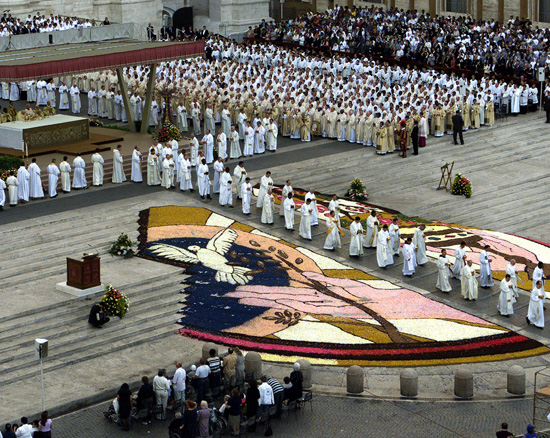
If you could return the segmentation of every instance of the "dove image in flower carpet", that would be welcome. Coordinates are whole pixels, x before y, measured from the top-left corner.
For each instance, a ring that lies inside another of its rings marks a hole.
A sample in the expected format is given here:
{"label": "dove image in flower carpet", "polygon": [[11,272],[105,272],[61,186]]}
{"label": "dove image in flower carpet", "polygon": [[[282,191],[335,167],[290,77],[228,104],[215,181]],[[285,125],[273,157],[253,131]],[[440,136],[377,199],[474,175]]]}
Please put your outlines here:
{"label": "dove image in flower carpet", "polygon": [[201,263],[204,266],[216,271],[215,281],[243,285],[247,284],[251,277],[251,269],[240,266],[235,266],[235,263],[229,261],[225,255],[230,248],[237,237],[237,233],[231,229],[226,229],[218,232],[207,244],[205,248],[195,245],[189,246],[187,250],[182,248],[167,244],[157,244],[153,245],[148,249],[157,255],[186,263],[195,264]]}

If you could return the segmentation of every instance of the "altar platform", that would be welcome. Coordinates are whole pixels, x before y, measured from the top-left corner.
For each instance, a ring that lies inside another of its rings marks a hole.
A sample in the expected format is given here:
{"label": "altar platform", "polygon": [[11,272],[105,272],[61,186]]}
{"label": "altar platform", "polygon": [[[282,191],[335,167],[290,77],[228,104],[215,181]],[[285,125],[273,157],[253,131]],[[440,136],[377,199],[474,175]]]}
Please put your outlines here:
{"label": "altar platform", "polygon": [[0,147],[23,151],[26,143],[30,155],[33,150],[49,147],[50,148],[65,144],[73,143],[89,139],[89,120],[86,118],[58,114],[34,121],[20,121],[4,123],[0,124]]}

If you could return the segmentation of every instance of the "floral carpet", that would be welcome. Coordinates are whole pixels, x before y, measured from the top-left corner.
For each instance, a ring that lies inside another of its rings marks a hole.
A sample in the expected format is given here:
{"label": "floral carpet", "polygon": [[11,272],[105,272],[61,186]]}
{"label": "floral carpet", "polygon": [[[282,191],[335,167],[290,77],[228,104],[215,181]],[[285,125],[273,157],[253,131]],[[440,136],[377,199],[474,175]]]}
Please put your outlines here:
{"label": "floral carpet", "polygon": [[186,306],[181,312],[179,335],[226,345],[236,345],[245,350],[261,352],[265,360],[288,362],[305,356],[314,364],[345,366],[356,364],[366,366],[418,366],[501,360],[549,353],[549,349],[538,342],[379,278],[216,213],[204,208],[167,206],[151,208],[140,213],[139,257],[180,266],[190,275],[187,279]]}
{"label": "floral carpet", "polygon": [[[528,291],[532,290],[531,274],[539,261],[545,263],[545,276],[550,276],[550,244],[511,234],[499,232],[415,217],[407,217],[396,211],[364,202],[353,201],[345,198],[339,198],[341,222],[342,227],[348,228],[355,217],[359,216],[363,222],[363,226],[372,209],[376,211],[380,223],[390,225],[394,217],[397,217],[402,241],[408,237],[412,238],[416,227],[422,223],[432,230],[425,231],[425,237],[428,257],[437,260],[442,249],[447,249],[448,258],[454,263],[454,253],[462,241],[466,242],[466,255],[468,259],[472,260],[474,267],[479,270],[479,255],[485,245],[490,245],[489,253],[493,260],[491,266],[494,278],[500,280],[505,277],[505,269],[510,259],[516,259],[516,268],[519,272],[518,287]],[[316,193],[316,201],[320,219],[329,217],[328,207],[331,199],[331,195]],[[304,197],[307,191],[294,188],[294,199],[296,208],[300,208],[304,201]],[[275,186],[273,191],[276,203],[280,204],[282,186]],[[546,292],[550,291],[550,282],[546,282]],[[550,293],[546,294],[550,299]]]}

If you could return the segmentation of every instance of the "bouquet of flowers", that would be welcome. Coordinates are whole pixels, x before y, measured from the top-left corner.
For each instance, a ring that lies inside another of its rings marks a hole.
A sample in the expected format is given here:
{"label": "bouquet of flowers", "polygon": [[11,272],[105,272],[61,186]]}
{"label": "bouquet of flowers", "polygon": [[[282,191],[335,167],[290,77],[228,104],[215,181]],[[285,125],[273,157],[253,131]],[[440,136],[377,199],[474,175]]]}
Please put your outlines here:
{"label": "bouquet of flowers", "polygon": [[104,126],[103,122],[100,121],[96,119],[89,119],[89,126],[92,127],[102,127]]}
{"label": "bouquet of flowers", "polygon": [[106,287],[105,294],[101,300],[108,315],[113,316],[118,316],[119,318],[123,318],[127,312],[129,308],[129,302],[127,297],[120,291],[109,284]]}
{"label": "bouquet of flowers", "polygon": [[11,169],[3,171],[0,174],[0,179],[1,179],[5,182],[10,175],[10,172],[13,170],[14,172],[14,176],[18,177],[17,176],[17,169],[13,168],[13,169]]}
{"label": "bouquet of flowers", "polygon": [[136,247],[137,243],[133,241],[129,238],[127,234],[121,233],[118,237],[116,241],[112,243],[109,252],[113,256],[121,256],[125,258],[130,258],[134,256],[136,252]]}
{"label": "bouquet of flowers", "polygon": [[350,183],[350,187],[346,193],[346,197],[348,197],[355,201],[362,200],[367,200],[368,196],[366,188],[362,181],[358,177]]}
{"label": "bouquet of flowers", "polygon": [[169,122],[165,122],[162,126],[157,132],[154,137],[159,143],[164,143],[168,141],[172,138],[178,141],[182,140],[182,136],[180,130],[174,125]]}
{"label": "bouquet of flowers", "polygon": [[464,177],[459,173],[457,173],[454,179],[451,190],[451,194],[456,195],[463,195],[467,198],[470,198],[472,195],[472,186],[471,181]]}

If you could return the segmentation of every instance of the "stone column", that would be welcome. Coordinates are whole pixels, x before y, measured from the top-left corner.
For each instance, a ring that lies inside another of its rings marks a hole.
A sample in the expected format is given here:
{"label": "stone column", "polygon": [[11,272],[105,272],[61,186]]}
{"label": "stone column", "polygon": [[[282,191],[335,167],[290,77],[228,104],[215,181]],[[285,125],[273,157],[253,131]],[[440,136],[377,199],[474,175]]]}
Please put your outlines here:
{"label": "stone column", "polygon": [[208,343],[203,344],[202,351],[202,357],[205,361],[206,360],[210,357],[209,351],[213,348],[216,352],[216,357],[218,354],[218,347],[216,344],[208,342]]}
{"label": "stone column", "polygon": [[524,368],[520,366],[514,365],[509,368],[507,374],[507,392],[514,395],[524,395],[526,391],[526,374]]}
{"label": "stone column", "polygon": [[346,375],[347,383],[347,392],[351,394],[361,394],[364,390],[364,371],[362,367],[356,366],[355,365],[348,368]]}
{"label": "stone column", "polygon": [[136,132],[136,127],[133,118],[133,114],[130,105],[127,86],[121,67],[116,68],[118,83],[120,88],[122,96],[128,122],[129,132]]}
{"label": "stone column", "polygon": [[411,368],[407,368],[402,371],[400,375],[400,392],[403,397],[413,398],[418,396],[418,375],[417,371]]}
{"label": "stone column", "polygon": [[[156,72],[157,64],[153,63],[149,65],[150,69],[147,86],[145,98],[145,104],[143,110],[142,120],[140,132],[143,133],[147,133],[149,126],[149,122],[151,111],[152,100],[155,82],[156,76]],[[168,105],[165,111],[169,110]],[[177,157],[174,158],[177,160]]]}
{"label": "stone column", "polygon": [[262,359],[259,353],[255,352],[248,352],[245,356],[245,373],[254,373],[254,378],[257,380],[261,378],[262,374]]}
{"label": "stone column", "polygon": [[472,372],[465,368],[458,368],[455,374],[454,389],[454,393],[456,397],[463,399],[468,399],[474,396],[474,389],[473,376]]}

